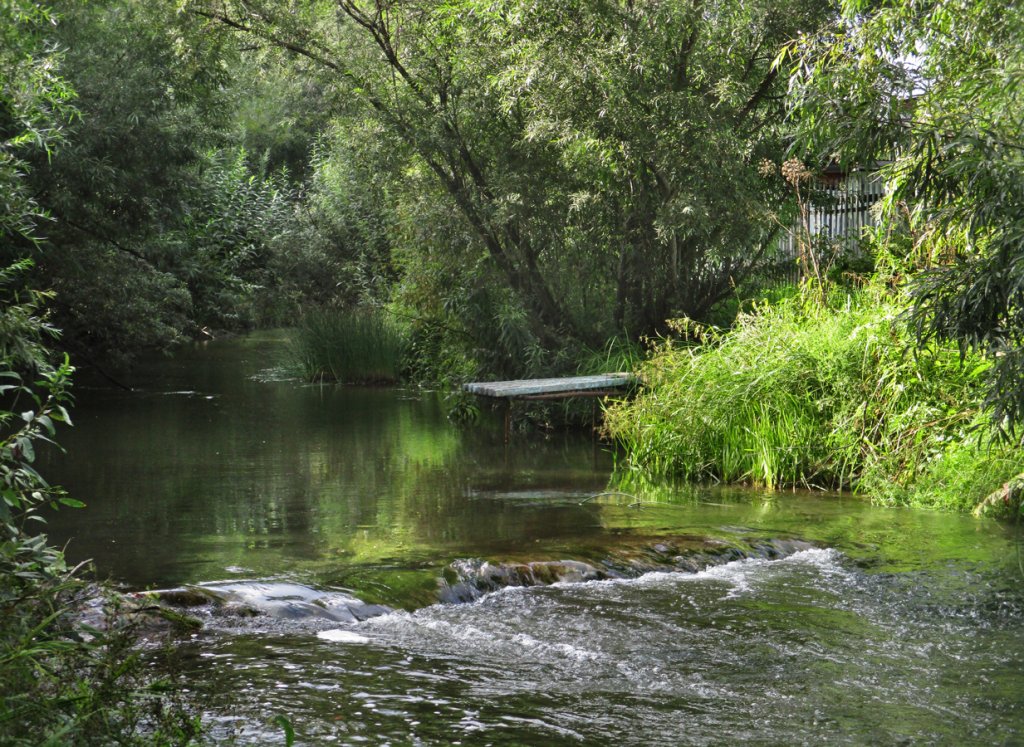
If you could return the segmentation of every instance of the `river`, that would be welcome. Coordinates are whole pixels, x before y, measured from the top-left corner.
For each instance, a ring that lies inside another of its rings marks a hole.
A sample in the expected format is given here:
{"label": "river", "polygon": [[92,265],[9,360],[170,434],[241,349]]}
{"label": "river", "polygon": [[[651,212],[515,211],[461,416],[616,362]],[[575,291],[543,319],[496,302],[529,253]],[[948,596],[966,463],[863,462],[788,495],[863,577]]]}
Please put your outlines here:
{"label": "river", "polygon": [[466,429],[447,423],[439,395],[408,390],[304,385],[281,374],[281,335],[267,334],[197,346],[140,369],[135,392],[85,387],[76,392],[75,427],[60,434],[66,455],[47,454],[40,470],[89,506],[50,516],[49,532],[74,562],[91,557],[100,573],[133,590],[196,585],[230,602],[199,610],[205,629],[178,642],[173,664],[189,683],[189,697],[202,705],[209,742],[285,743],[275,715],[290,719],[299,744],[625,745],[754,744],[1024,744],[1024,586],[1017,529],[991,521],[916,510],[878,508],[858,496],[683,487],[637,493],[610,482],[614,456],[587,434],[516,434],[507,446],[497,417]]}

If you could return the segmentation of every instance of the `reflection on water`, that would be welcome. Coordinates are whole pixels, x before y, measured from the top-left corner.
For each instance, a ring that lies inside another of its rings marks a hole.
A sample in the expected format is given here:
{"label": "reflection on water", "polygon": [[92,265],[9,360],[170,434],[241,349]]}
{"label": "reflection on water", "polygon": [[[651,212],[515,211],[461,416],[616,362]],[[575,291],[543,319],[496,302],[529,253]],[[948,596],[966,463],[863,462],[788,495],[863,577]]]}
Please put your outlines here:
{"label": "reflection on water", "polygon": [[[606,482],[611,458],[586,436],[565,436],[506,450],[497,428],[461,431],[445,422],[437,395],[379,389],[307,386],[297,382],[266,382],[253,375],[274,362],[279,342],[232,342],[159,363],[135,392],[79,391],[75,428],[61,436],[68,453],[43,466],[47,474],[90,505],[83,513],[64,512],[51,518],[51,536],[70,541],[68,552],[73,559],[94,558],[100,571],[133,586],[170,585],[221,578],[233,568],[251,575],[294,573],[335,583],[351,575],[399,565],[406,568],[444,556],[518,548],[547,539],[601,531],[600,512],[594,507],[577,510],[577,496],[600,490]],[[501,494],[513,485],[527,494]]]}
{"label": "reflection on water", "polygon": [[[609,484],[613,457],[586,434],[517,437],[506,447],[498,420],[466,431],[448,424],[435,395],[373,388],[317,387],[280,379],[281,340],[268,336],[210,344],[139,372],[137,392],[80,390],[74,428],[60,437],[69,454],[50,456],[40,470],[90,506],[51,517],[51,537],[67,544],[71,560],[94,558],[100,571],[134,588],[199,584],[234,603],[270,608],[274,615],[212,617],[207,630],[182,647],[178,663],[207,707],[212,738],[282,742],[269,716],[282,713],[293,720],[303,743],[448,744],[697,744],[749,741],[768,743],[1012,743],[1024,740],[1024,602],[1012,528],[961,516],[876,508],[857,497]],[[740,561],[722,552],[756,547],[785,549]],[[352,615],[362,601],[397,608]],[[466,604],[435,604],[447,587],[449,599],[476,599]],[[522,587],[524,575],[543,584]]]}

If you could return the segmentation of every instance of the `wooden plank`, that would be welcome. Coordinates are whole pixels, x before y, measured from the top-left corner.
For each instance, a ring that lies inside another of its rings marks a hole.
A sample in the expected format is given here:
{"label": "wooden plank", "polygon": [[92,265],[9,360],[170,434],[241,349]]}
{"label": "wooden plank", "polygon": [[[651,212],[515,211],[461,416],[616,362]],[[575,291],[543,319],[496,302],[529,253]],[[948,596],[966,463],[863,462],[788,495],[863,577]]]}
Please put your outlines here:
{"label": "wooden plank", "polygon": [[616,389],[608,389],[576,390],[558,393],[551,393],[531,395],[524,395],[520,399],[534,401],[565,399],[574,397],[587,398],[598,398],[620,396],[624,393],[620,387]]}
{"label": "wooden plank", "polygon": [[620,372],[601,375],[492,382],[474,382],[463,385],[463,389],[470,393],[486,396],[511,399],[539,395],[556,395],[569,396],[582,395],[593,390],[601,390],[616,389],[628,386],[633,380],[632,374]]}

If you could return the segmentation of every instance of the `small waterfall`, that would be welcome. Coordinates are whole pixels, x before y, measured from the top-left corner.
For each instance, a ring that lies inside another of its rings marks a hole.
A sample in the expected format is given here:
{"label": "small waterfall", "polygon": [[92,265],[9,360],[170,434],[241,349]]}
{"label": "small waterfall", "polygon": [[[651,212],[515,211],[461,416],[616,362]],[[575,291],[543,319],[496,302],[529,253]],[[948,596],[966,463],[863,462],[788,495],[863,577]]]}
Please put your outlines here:
{"label": "small waterfall", "polygon": [[439,580],[438,598],[443,603],[463,603],[475,601],[487,594],[509,587],[543,586],[558,583],[578,583],[618,578],[634,578],[650,572],[673,572],[696,573],[712,567],[743,559],[780,559],[814,547],[811,543],[793,539],[771,539],[740,546],[704,540],[699,550],[694,548],[693,538],[669,539],[631,548],[619,548],[596,561],[576,559],[542,560],[523,562],[501,562],[474,558],[458,559],[447,567]]}

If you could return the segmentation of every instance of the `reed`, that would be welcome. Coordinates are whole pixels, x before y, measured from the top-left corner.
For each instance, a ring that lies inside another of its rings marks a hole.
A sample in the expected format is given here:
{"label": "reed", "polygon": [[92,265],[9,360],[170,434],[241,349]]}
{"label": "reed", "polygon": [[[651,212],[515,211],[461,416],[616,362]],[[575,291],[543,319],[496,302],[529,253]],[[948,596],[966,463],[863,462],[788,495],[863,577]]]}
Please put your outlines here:
{"label": "reed", "polygon": [[1022,452],[996,438],[982,404],[987,363],[969,354],[962,360],[957,348],[944,345],[913,355],[898,300],[867,290],[819,304],[796,298],[740,316],[732,330],[696,330],[704,340],[696,346],[665,342],[640,369],[647,389],[632,401],[611,407],[606,417],[606,430],[627,449],[629,468],[655,475],[752,484],[772,488],[792,486],[859,490],[886,504],[908,503],[966,509],[1024,468]]}
{"label": "reed", "polygon": [[316,310],[305,314],[295,332],[292,342],[293,353],[297,366],[305,378],[311,381],[327,380],[348,383],[371,383],[386,384],[400,382],[408,346],[408,336],[402,327],[374,308],[349,310]]}
{"label": "reed", "polygon": [[644,359],[644,350],[640,344],[624,337],[614,337],[607,341],[602,349],[584,349],[577,357],[576,375],[595,375],[613,372],[632,372],[639,368]]}

